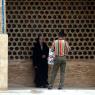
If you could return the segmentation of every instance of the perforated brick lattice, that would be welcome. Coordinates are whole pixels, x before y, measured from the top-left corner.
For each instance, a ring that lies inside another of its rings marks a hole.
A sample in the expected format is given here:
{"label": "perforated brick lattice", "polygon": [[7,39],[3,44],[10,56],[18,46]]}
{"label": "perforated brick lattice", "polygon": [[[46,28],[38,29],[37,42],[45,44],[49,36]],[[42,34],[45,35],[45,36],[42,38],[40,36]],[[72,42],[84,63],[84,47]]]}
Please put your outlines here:
{"label": "perforated brick lattice", "polygon": [[6,5],[7,25],[7,30],[9,38],[9,59],[30,59],[32,55],[32,49],[34,41],[35,43],[35,38],[37,38],[38,34],[42,34],[45,38],[46,42],[47,42],[48,46],[50,46],[53,40],[57,38],[57,36],[58,32],[63,30],[65,31],[67,40],[68,40],[72,50],[67,57],[69,59],[95,59],[95,10],[95,0],[6,0]]}

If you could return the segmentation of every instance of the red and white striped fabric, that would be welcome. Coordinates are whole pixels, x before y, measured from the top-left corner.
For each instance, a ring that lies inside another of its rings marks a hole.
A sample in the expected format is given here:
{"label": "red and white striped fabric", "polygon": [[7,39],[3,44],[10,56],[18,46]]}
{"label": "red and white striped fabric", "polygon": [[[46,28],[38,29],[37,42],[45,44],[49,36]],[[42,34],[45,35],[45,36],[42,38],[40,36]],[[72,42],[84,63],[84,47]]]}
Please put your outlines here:
{"label": "red and white striped fabric", "polygon": [[51,48],[55,50],[54,51],[55,56],[62,56],[67,55],[70,49],[68,42],[64,40],[55,40],[53,43]]}

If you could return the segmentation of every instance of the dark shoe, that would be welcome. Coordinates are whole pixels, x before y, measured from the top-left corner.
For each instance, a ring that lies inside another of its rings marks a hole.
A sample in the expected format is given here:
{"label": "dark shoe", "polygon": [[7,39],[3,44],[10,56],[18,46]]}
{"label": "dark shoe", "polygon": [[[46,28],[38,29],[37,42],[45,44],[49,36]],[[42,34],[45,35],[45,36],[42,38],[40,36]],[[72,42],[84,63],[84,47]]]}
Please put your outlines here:
{"label": "dark shoe", "polygon": [[44,88],[44,86],[40,86],[40,88]]}
{"label": "dark shoe", "polygon": [[37,88],[43,88],[43,86],[41,85],[36,85]]}
{"label": "dark shoe", "polygon": [[58,87],[59,90],[63,89],[63,87]]}
{"label": "dark shoe", "polygon": [[52,86],[50,85],[49,84],[48,89],[52,89]]}
{"label": "dark shoe", "polygon": [[41,88],[39,87],[41,86],[37,85],[34,87]]}
{"label": "dark shoe", "polygon": [[46,84],[45,86],[44,84],[43,88],[47,88]]}

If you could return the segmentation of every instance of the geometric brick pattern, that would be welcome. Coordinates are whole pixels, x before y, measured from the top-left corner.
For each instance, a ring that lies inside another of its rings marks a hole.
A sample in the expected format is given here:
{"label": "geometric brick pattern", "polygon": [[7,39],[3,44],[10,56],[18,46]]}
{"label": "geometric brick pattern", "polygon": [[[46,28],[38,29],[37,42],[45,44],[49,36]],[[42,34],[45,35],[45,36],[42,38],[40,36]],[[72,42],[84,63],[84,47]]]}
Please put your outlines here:
{"label": "geometric brick pattern", "polygon": [[9,53],[9,59],[14,59],[12,60],[19,59],[30,59],[32,56],[32,50],[33,44],[38,35],[38,34],[42,34],[44,36],[46,43],[47,41],[48,46],[51,46],[52,41],[58,37],[58,32],[64,30],[66,34],[66,39],[68,40],[72,50],[67,57],[69,59],[95,59],[95,0],[11,0],[6,0],[6,18],[7,30],[9,38],[9,50],[8,55]]}

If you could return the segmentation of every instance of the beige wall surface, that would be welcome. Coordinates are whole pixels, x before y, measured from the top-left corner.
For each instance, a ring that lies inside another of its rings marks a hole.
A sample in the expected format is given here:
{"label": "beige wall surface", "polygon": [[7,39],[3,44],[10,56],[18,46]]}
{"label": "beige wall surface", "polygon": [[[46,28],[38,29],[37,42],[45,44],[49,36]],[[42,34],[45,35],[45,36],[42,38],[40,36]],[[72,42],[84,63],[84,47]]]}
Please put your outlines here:
{"label": "beige wall surface", "polygon": [[8,35],[6,34],[0,34],[0,89],[6,89],[8,86]]}
{"label": "beige wall surface", "polygon": [[2,23],[1,25],[2,21],[1,23],[2,15],[2,9],[1,5],[2,7],[2,2],[1,1],[3,0],[0,0],[0,34],[2,30],[1,26],[2,28]]}

